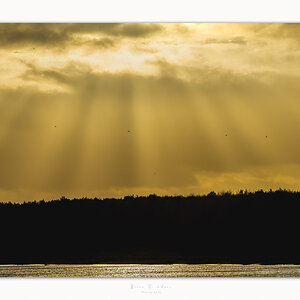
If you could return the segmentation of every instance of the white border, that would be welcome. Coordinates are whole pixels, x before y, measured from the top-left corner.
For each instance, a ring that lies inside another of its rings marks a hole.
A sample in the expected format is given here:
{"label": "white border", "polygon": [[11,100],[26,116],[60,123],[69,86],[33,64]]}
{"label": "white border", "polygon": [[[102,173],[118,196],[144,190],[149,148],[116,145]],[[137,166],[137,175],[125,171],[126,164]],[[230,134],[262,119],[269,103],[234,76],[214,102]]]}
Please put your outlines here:
{"label": "white border", "polygon": [[182,1],[174,0],[153,0],[149,1],[141,0],[86,0],[82,1],[74,0],[47,0],[9,0],[1,2],[0,9],[0,20],[3,22],[296,22],[300,21],[300,5],[298,0],[287,0],[283,1],[273,0],[187,0]]}
{"label": "white border", "polygon": [[192,279],[12,279],[4,279],[0,280],[0,298],[4,300],[72,300],[83,300],[87,299],[92,300],[112,299],[116,300],[165,299],[180,300],[184,299],[193,300],[198,300],[202,299],[209,300],[280,300],[286,299],[291,300],[299,300],[300,296],[300,279],[288,279],[243,279],[239,278],[235,279],[200,278],[196,279]]}
{"label": "white border", "polygon": [[[0,22],[7,22],[300,22],[300,5],[298,0],[287,0],[283,1],[273,0],[264,1],[260,0],[201,0],[185,0],[180,2],[175,0],[110,0],[104,1],[98,0],[70,1],[54,0],[50,1],[36,0],[10,0],[0,3]],[[254,300],[265,300],[300,299],[300,278],[286,279],[217,279],[213,278],[173,279],[30,279],[10,279],[0,278],[0,299],[9,300],[49,300],[118,299],[175,299],[187,299]]]}

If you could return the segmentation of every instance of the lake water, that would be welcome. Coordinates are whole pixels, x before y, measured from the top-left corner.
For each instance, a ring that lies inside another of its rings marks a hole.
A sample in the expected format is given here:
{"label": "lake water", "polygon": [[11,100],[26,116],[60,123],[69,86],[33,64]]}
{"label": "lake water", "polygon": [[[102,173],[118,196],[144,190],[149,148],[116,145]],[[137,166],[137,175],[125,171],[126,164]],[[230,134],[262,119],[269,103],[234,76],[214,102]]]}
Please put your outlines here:
{"label": "lake water", "polygon": [[206,264],[190,265],[184,264],[162,265],[129,264],[117,265],[104,265],[99,265],[0,265],[0,277],[105,277],[109,278],[116,277],[139,277],[137,278],[146,277],[300,277],[300,266],[296,265],[260,265],[216,264]]}

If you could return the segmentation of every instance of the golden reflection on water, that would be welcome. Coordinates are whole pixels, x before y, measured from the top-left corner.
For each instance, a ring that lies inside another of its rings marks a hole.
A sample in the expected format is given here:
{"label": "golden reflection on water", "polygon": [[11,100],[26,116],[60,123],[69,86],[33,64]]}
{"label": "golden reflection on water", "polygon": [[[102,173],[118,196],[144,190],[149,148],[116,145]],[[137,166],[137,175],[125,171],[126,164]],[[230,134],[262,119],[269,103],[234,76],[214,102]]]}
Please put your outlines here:
{"label": "golden reflection on water", "polygon": [[105,277],[109,278],[116,277],[138,278],[145,277],[300,277],[300,267],[296,265],[258,265],[204,264],[198,264],[192,265],[184,264],[162,265],[125,264],[127,265],[4,265],[0,266],[0,277]]}

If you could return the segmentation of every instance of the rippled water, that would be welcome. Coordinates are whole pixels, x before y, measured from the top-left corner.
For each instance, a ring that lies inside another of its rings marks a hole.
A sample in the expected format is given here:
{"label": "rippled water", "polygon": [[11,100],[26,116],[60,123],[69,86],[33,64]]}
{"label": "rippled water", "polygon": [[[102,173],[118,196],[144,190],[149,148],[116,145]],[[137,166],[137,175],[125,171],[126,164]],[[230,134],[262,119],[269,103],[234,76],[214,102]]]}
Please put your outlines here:
{"label": "rippled water", "polygon": [[121,265],[4,265],[0,266],[0,276],[3,277],[300,277],[300,266],[294,265],[265,265],[211,264],[185,265],[187,264],[161,265],[127,264]]}

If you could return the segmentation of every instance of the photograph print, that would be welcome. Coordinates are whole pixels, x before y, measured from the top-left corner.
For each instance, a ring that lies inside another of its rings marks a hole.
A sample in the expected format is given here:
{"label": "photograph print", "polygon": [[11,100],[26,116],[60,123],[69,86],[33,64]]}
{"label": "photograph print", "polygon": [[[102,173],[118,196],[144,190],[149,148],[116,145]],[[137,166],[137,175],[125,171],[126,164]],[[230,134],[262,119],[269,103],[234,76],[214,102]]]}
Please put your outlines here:
{"label": "photograph print", "polygon": [[300,24],[296,23],[0,23],[0,224],[1,228],[0,277],[291,277],[300,277],[299,215],[300,206]]}

